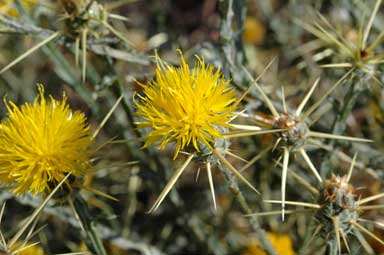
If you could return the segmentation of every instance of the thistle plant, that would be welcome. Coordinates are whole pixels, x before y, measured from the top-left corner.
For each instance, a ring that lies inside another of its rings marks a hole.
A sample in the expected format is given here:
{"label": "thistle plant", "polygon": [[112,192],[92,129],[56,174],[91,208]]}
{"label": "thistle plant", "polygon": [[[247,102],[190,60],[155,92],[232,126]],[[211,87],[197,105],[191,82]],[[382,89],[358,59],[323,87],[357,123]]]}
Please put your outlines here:
{"label": "thistle plant", "polygon": [[[257,90],[261,95],[268,108],[272,114],[272,116],[261,114],[239,114],[255,122],[258,126],[250,126],[246,129],[253,129],[256,131],[232,131],[226,134],[226,138],[260,135],[268,133],[276,134],[276,141],[265,150],[261,151],[264,155],[268,150],[276,148],[283,152],[281,157],[283,161],[282,168],[281,192],[282,194],[282,216],[284,221],[285,196],[287,173],[291,154],[298,152],[303,158],[312,172],[320,183],[323,181],[318,171],[307,154],[305,148],[307,144],[318,146],[316,139],[322,138],[360,142],[371,142],[371,140],[353,137],[336,135],[329,133],[318,132],[310,130],[310,126],[313,125],[309,117],[321,104],[350,74],[350,71],[342,77],[316,102],[306,111],[303,111],[312,94],[320,81],[318,77],[311,88],[299,105],[294,113],[290,112],[285,102],[285,96],[283,91],[283,110],[280,114],[258,83],[258,79],[253,80],[251,75],[245,68],[244,70],[253,81],[251,86],[255,86]],[[262,156],[257,153],[240,171],[240,172],[246,169]],[[269,130],[263,130],[259,126],[269,128]],[[250,92],[247,89],[246,93]]]}
{"label": "thistle plant", "polygon": [[86,75],[86,68],[87,38],[90,36],[95,39],[105,37],[108,32],[112,33],[124,42],[131,46],[132,44],[129,39],[128,39],[115,29],[108,21],[110,19],[115,19],[125,21],[129,19],[117,14],[109,13],[106,7],[94,0],[80,1],[74,1],[60,0],[61,5],[64,10],[64,28],[63,34],[70,38],[74,39],[75,43],[75,56],[76,66],[79,62],[79,57],[80,43],[82,50],[82,78],[84,83]]}
{"label": "thistle plant", "polygon": [[[42,229],[36,229],[36,226],[38,218],[44,208],[50,200],[68,179],[72,173],[68,173],[67,175],[63,177],[46,197],[44,200],[33,212],[25,221],[25,225],[24,223],[7,242],[2,231],[0,229],[0,254],[9,255],[13,255],[24,254],[28,251],[32,253],[26,253],[31,254],[37,255],[44,254],[42,250],[38,245],[38,242],[30,243],[31,239]],[[3,219],[6,204],[4,203],[1,208],[0,213],[0,226]],[[20,241],[20,238],[25,234],[25,239]]]}
{"label": "thistle plant", "polygon": [[[361,99],[361,96],[369,97],[378,92],[374,90],[382,87],[382,72],[381,68],[383,61],[383,53],[382,49],[383,35],[383,31],[376,31],[374,24],[380,18],[379,11],[383,0],[376,0],[374,5],[364,10],[364,15],[356,18],[361,22],[357,27],[352,26],[348,31],[341,32],[336,29],[335,25],[322,15],[319,12],[315,21],[307,22],[296,20],[298,24],[315,36],[317,41],[316,44],[321,47],[313,47],[317,51],[315,61],[323,61],[326,57],[328,62],[319,66],[327,69],[328,73],[338,71],[351,72],[351,78],[344,87],[343,99],[339,103],[339,110],[331,132],[338,135],[345,133],[347,118]],[[330,164],[326,159],[322,165]],[[359,7],[366,6],[365,3],[361,3]],[[375,87],[370,86],[373,83],[379,85]],[[351,36],[351,34],[356,34],[356,36]]]}
{"label": "thistle plant", "polygon": [[[366,250],[369,255],[373,252],[362,234],[367,235],[384,246],[384,241],[361,224],[363,223],[374,225],[381,226],[381,223],[366,219],[362,214],[369,210],[375,210],[383,208],[383,205],[365,205],[368,203],[384,197],[384,193],[382,193],[362,198],[360,196],[357,189],[350,182],[356,160],[356,154],[355,154],[347,175],[340,176],[334,175],[327,179],[321,184],[319,190],[307,183],[304,187],[309,187],[310,192],[317,195],[315,203],[311,203],[298,201],[288,201],[266,200],[264,202],[269,203],[280,204],[284,203],[288,205],[300,206],[308,209],[300,210],[288,210],[289,214],[307,213],[311,211],[316,223],[316,227],[312,237],[308,241],[312,242],[315,236],[322,238],[326,246],[325,254],[343,254],[342,244],[343,242],[348,253],[351,254],[349,239],[356,238]],[[253,215],[264,216],[280,214],[280,211],[272,211],[268,212],[256,213]],[[297,177],[303,182],[307,182],[300,177]],[[310,247],[308,242],[305,247]]]}
{"label": "thistle plant", "polygon": [[[83,185],[80,179],[91,172],[91,156],[96,152],[91,147],[102,125],[92,134],[86,120],[85,114],[79,111],[71,111],[65,96],[62,100],[56,100],[51,96],[49,100],[45,99],[44,88],[40,83],[38,87],[39,93],[33,104],[27,103],[19,107],[15,103],[5,101],[9,116],[2,121],[0,128],[0,179],[2,184],[12,187],[14,193],[19,195],[29,192],[35,195],[48,196],[61,180],[65,184],[63,193],[71,207],[80,220],[87,235],[92,236],[91,249],[99,254],[106,254],[100,240],[91,224],[89,223],[90,219],[82,217],[84,214],[89,215],[87,206],[78,191],[81,187],[102,196],[113,199],[112,197],[97,190]],[[101,123],[107,122],[108,116]],[[71,175],[70,179],[63,177]]]}
{"label": "thistle plant", "polygon": [[127,19],[117,14],[109,13],[107,9],[101,4],[94,0],[78,1],[73,1],[61,0],[59,6],[58,10],[63,10],[63,31],[57,31],[52,33],[42,41],[26,51],[0,70],[0,74],[5,72],[37,50],[51,42],[62,36],[69,40],[74,40],[75,61],[77,66],[79,64],[80,48],[81,43],[82,55],[82,81],[85,82],[87,64],[87,49],[88,45],[87,41],[89,36],[95,39],[102,37],[108,32],[110,32],[124,42],[132,46],[132,43],[124,36],[109,24],[108,19],[114,19],[127,21]]}
{"label": "thistle plant", "polygon": [[255,188],[221,155],[228,150],[228,143],[223,138],[223,132],[230,127],[229,123],[234,116],[235,104],[235,97],[234,90],[229,86],[230,81],[225,79],[219,70],[215,70],[213,66],[205,64],[203,59],[197,58],[197,64],[191,69],[183,57],[181,52],[179,52],[181,60],[180,68],[173,67],[157,58],[156,79],[147,85],[141,84],[143,88],[143,96],[139,95],[136,104],[137,110],[136,114],[144,120],[136,122],[138,128],[150,128],[145,146],[152,144],[156,142],[160,144],[160,148],[164,149],[168,143],[175,143],[174,160],[182,150],[188,156],[187,160],[174,174],[150,210],[151,212],[156,210],[193,158],[205,161],[206,167],[215,208],[216,204],[211,169],[211,165],[221,161],[242,181],[257,192]]}
{"label": "thistle plant", "polygon": [[[382,86],[382,82],[380,79],[380,72],[379,67],[384,61],[382,49],[381,45],[384,38],[384,32],[380,32],[375,38],[372,38],[372,27],[381,4],[383,0],[376,0],[375,4],[369,16],[369,20],[365,23],[363,17],[363,22],[357,30],[358,32],[356,41],[350,41],[340,34],[328,20],[319,13],[319,22],[309,23],[301,21],[297,21],[299,24],[311,33],[324,42],[325,50],[323,51],[330,51],[338,57],[342,62],[334,62],[322,65],[321,66],[325,68],[331,68],[354,69],[362,80],[373,79],[378,84]],[[321,60],[323,58],[318,58],[317,61]],[[321,54],[326,56],[329,54]]]}
{"label": "thistle plant", "polygon": [[[38,85],[39,94],[36,98],[33,104],[27,103],[20,107],[12,102],[5,102],[8,110],[8,118],[4,119],[0,128],[0,175],[2,182],[13,187],[13,191],[19,195],[28,191],[34,194],[48,194],[64,176],[71,172],[74,177],[82,177],[86,172],[90,170],[90,158],[93,153],[91,147],[93,140],[84,114],[79,111],[71,111],[65,97],[62,101],[51,98],[46,100],[44,94],[44,86]],[[66,182],[67,187],[71,187],[70,181]]]}

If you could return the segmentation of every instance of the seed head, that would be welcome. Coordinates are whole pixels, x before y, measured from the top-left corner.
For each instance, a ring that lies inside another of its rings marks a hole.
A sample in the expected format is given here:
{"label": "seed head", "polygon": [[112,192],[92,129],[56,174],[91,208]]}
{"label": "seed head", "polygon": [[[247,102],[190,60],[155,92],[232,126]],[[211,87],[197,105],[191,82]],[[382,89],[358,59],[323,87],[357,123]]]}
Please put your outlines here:
{"label": "seed head", "polygon": [[318,203],[322,207],[317,212],[315,216],[319,223],[323,225],[323,234],[327,235],[326,239],[330,239],[329,235],[334,234],[334,219],[337,218],[338,224],[341,231],[347,235],[351,232],[352,228],[351,221],[356,221],[359,217],[357,207],[355,190],[352,185],[348,183],[346,176],[341,177],[333,175],[331,179],[325,180],[324,185],[319,194]]}
{"label": "seed head", "polygon": [[283,141],[281,145],[285,147],[289,147],[291,150],[295,150],[297,148],[301,148],[305,145],[307,136],[309,138],[309,129],[307,125],[304,121],[300,120],[300,118],[291,114],[286,113],[282,113],[273,123],[273,127],[277,129],[283,129],[286,131],[279,133],[275,134]]}

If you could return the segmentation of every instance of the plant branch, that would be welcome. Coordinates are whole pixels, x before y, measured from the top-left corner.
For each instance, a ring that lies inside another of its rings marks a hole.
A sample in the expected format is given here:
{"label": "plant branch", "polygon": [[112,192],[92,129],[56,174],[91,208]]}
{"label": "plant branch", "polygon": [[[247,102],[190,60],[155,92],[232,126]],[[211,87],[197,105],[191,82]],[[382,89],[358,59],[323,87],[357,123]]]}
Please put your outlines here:
{"label": "plant branch", "polygon": [[[235,196],[236,200],[240,206],[244,214],[248,215],[253,213],[239,187],[234,175],[226,168],[219,163],[219,168],[224,175],[227,182],[232,192]],[[253,215],[253,216],[248,217],[250,225],[257,235],[261,243],[264,250],[270,255],[278,255],[268,238],[265,232],[260,225],[257,216]]]}

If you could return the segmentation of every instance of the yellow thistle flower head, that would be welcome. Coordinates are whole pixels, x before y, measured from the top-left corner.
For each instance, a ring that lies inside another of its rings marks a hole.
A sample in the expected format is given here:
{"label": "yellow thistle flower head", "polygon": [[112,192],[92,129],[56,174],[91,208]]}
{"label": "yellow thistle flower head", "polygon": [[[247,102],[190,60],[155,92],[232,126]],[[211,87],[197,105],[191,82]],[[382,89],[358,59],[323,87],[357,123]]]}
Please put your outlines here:
{"label": "yellow thistle flower head", "polygon": [[191,70],[183,57],[180,51],[181,65],[178,67],[174,67],[167,64],[158,59],[155,79],[147,85],[140,84],[143,88],[143,96],[139,96],[140,101],[136,103],[137,109],[137,113],[143,120],[137,123],[138,127],[151,129],[147,136],[147,140],[145,146],[158,142],[163,150],[168,143],[175,142],[176,146],[174,158],[176,158],[179,151],[189,147],[193,147],[195,151],[200,152],[204,145],[210,149],[215,144],[215,138],[222,137],[220,130],[224,127],[229,127],[228,123],[233,115],[235,98],[235,92],[230,86],[230,81],[225,79],[221,71],[210,65],[206,65],[203,59],[197,58],[197,62]]}
{"label": "yellow thistle flower head", "polygon": [[15,185],[13,191],[18,194],[28,191],[34,194],[40,193],[44,194],[50,191],[52,187],[63,179],[67,173],[71,172],[74,177],[82,176],[90,166],[89,162],[89,158],[93,152],[89,149],[93,142],[86,120],[86,116],[81,111],[72,111],[66,101],[66,96],[60,101],[51,98],[47,101],[44,97],[44,89],[42,85],[38,85],[39,93],[33,104],[27,103],[19,107],[12,102],[5,102],[8,112],[8,117],[0,124],[0,180],[9,185]]}

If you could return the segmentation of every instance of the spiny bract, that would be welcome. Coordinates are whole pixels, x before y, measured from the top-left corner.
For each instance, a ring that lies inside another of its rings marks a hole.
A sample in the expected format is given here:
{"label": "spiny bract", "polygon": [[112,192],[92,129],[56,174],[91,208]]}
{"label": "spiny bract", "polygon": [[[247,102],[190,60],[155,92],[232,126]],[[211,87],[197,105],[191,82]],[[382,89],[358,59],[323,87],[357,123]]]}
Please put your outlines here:
{"label": "spiny bract", "polygon": [[19,194],[29,191],[34,194],[41,193],[46,193],[50,191],[52,187],[62,180],[67,173],[72,172],[72,176],[82,176],[89,167],[89,158],[93,152],[89,149],[93,142],[86,120],[86,116],[80,111],[71,111],[65,97],[60,101],[56,100],[51,97],[48,101],[44,97],[44,89],[42,85],[38,85],[39,93],[33,104],[27,103],[19,107],[12,102],[5,102],[8,112],[8,117],[4,120],[0,126],[0,180],[9,185],[14,185],[13,191]]}
{"label": "spiny bract", "polygon": [[196,57],[198,61],[191,70],[180,52],[181,64],[178,68],[165,64],[158,58],[158,65],[156,71],[156,79],[147,85],[141,84],[144,96],[139,96],[141,102],[136,102],[137,109],[137,114],[144,119],[136,124],[140,127],[152,129],[147,136],[146,146],[156,142],[160,142],[160,148],[164,149],[167,144],[171,142],[176,142],[175,159],[180,150],[192,145],[197,152],[200,152],[202,143],[210,149],[215,142],[215,138],[223,137],[218,129],[224,127],[229,127],[228,123],[233,116],[235,96],[234,90],[229,86],[230,81],[225,79],[220,71],[210,65],[206,65],[202,59]]}

